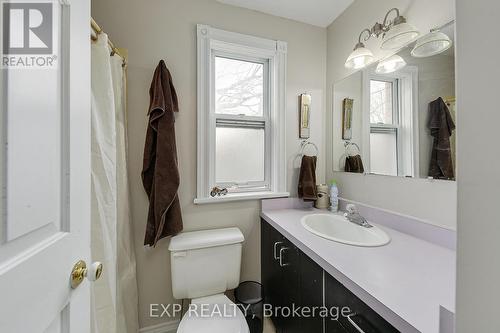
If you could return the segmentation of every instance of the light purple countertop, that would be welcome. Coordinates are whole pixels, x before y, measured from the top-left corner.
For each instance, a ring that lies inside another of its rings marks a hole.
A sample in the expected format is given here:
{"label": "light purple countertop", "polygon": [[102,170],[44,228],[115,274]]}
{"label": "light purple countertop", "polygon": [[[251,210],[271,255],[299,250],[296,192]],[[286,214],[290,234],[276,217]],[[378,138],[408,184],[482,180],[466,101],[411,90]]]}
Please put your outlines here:
{"label": "light purple countertop", "polygon": [[455,308],[455,269],[456,253],[452,250],[387,227],[375,222],[374,224],[386,231],[391,237],[391,243],[381,247],[358,247],[339,243],[322,238],[309,232],[300,223],[302,217],[311,214],[329,212],[312,208],[293,208],[281,209],[264,204],[261,216],[300,249],[358,297],[403,333],[409,332],[440,333],[440,325],[449,325],[440,321],[440,310],[441,306],[453,313]]}

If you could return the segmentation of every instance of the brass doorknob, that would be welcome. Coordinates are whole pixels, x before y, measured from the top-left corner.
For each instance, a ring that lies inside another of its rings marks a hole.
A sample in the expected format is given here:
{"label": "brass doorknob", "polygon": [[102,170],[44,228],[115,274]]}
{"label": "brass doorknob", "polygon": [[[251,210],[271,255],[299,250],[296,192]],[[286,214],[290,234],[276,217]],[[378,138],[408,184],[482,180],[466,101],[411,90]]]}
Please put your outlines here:
{"label": "brass doorknob", "polygon": [[90,281],[95,281],[100,278],[102,274],[103,266],[101,262],[94,262],[88,269],[85,261],[81,260],[74,265],[71,273],[70,280],[72,289],[74,289],[80,285],[83,281],[86,276]]}

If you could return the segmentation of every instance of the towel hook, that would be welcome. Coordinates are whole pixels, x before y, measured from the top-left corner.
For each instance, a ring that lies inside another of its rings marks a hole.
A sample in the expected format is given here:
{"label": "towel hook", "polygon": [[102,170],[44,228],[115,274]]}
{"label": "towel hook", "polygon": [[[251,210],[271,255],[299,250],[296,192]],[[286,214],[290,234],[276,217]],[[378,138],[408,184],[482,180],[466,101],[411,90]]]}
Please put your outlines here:
{"label": "towel hook", "polygon": [[315,151],[315,156],[317,157],[319,154],[319,150],[316,144],[307,140],[303,140],[301,143],[301,147],[300,154],[303,155],[304,155],[305,148],[310,145],[314,147]]}

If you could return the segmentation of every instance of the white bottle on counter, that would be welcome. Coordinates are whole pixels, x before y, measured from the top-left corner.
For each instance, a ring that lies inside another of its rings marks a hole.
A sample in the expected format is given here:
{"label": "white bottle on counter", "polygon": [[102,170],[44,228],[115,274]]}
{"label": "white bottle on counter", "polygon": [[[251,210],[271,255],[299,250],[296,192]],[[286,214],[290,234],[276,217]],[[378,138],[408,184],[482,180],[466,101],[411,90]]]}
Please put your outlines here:
{"label": "white bottle on counter", "polygon": [[335,180],[331,180],[330,183],[330,205],[329,210],[333,212],[338,212],[339,206],[339,201],[338,197],[339,193],[336,181]]}

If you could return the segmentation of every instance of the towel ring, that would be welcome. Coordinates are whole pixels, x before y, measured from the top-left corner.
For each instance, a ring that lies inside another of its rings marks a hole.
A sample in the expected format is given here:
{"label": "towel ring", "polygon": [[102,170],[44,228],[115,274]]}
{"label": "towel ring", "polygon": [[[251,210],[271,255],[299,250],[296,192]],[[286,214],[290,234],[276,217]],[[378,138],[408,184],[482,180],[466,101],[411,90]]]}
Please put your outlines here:
{"label": "towel ring", "polygon": [[312,142],[310,142],[305,140],[301,142],[301,147],[300,154],[303,155],[304,155],[305,148],[310,145],[314,147],[315,151],[315,156],[317,157],[319,154],[319,150],[317,146],[317,145]]}
{"label": "towel ring", "polygon": [[350,147],[353,146],[357,149],[357,152],[360,156],[361,154],[361,150],[358,144],[355,143],[350,141],[344,141],[345,152],[344,153],[339,159],[339,170],[343,170],[345,166],[345,162],[348,156],[349,157],[355,156],[350,153],[349,150]]}
{"label": "towel ring", "polygon": [[360,154],[361,154],[361,150],[358,144],[355,143],[350,141],[345,141],[344,143],[345,151],[345,155],[350,156],[354,156],[349,153],[349,149],[352,145],[353,146],[357,148],[357,153]]}

